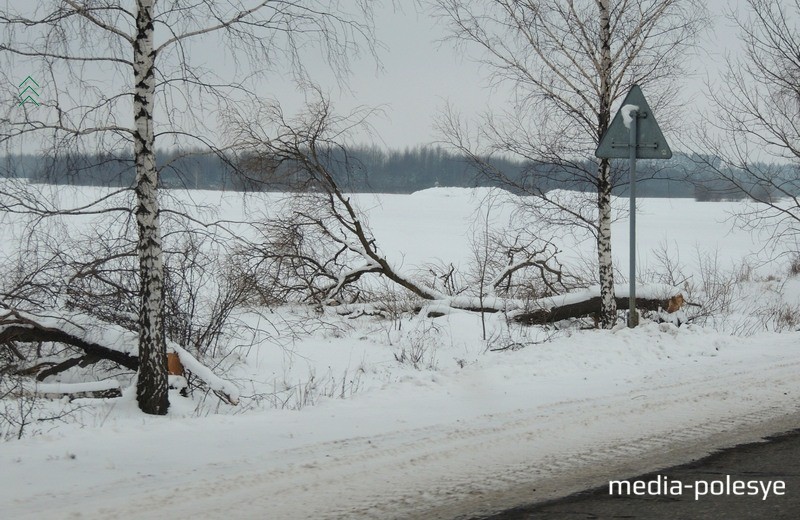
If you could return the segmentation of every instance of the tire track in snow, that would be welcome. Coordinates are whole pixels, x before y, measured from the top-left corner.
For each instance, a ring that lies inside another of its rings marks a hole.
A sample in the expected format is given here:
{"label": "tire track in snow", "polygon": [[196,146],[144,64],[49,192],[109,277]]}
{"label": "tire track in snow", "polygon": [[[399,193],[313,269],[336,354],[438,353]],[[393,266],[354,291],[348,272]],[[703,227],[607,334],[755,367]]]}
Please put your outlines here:
{"label": "tire track in snow", "polygon": [[[630,475],[690,446],[698,446],[698,439],[707,442],[698,448],[702,453],[712,447],[708,440],[723,444],[745,427],[797,412],[794,395],[775,402],[775,398],[800,387],[800,362],[757,367],[716,377],[716,389],[709,392],[707,377],[653,385],[645,393],[640,389],[602,396],[570,400],[525,409],[473,417],[463,421],[367,437],[357,437],[268,453],[268,458],[247,461],[250,468],[264,464],[261,470],[237,471],[235,461],[226,468],[200,468],[201,480],[179,479],[180,485],[170,485],[162,479],[142,479],[128,486],[135,490],[134,497],[122,497],[110,489],[110,499],[87,512],[87,503],[69,510],[80,518],[145,518],[186,515],[196,518],[449,518],[554,496],[599,480],[601,475],[621,477],[609,471],[629,471]],[[736,399],[735,386],[748,388],[748,400]],[[681,423],[661,424],[661,416],[681,417]]]}

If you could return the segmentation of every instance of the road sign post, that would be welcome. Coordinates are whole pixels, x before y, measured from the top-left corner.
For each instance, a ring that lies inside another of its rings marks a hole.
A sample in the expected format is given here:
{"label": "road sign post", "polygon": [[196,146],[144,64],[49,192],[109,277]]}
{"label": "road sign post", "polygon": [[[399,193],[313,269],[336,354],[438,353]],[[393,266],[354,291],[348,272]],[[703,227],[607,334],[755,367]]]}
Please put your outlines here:
{"label": "road sign post", "polygon": [[630,202],[629,206],[630,218],[630,240],[629,303],[629,310],[627,324],[629,328],[635,328],[638,324],[638,314],[636,310],[635,292],[636,256],[636,157],[636,153],[638,145],[637,132],[639,113],[638,109],[629,111],[630,123],[629,148],[630,174]]}
{"label": "road sign post", "polygon": [[641,90],[637,85],[633,85],[605,133],[602,137],[595,152],[595,157],[613,159],[630,159],[630,248],[629,295],[629,309],[627,325],[632,328],[638,325],[638,314],[636,310],[636,289],[635,285],[636,263],[636,158],[657,159],[668,159],[672,157],[672,153]]}

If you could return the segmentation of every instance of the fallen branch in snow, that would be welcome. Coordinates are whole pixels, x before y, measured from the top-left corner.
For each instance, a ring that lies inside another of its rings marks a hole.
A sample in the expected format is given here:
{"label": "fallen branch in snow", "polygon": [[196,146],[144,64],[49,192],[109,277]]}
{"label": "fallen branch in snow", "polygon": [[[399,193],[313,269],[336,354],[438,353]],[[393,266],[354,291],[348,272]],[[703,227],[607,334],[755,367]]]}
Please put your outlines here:
{"label": "fallen branch in snow", "polygon": [[115,380],[103,380],[103,381],[76,383],[41,383],[29,384],[23,383],[23,391],[32,395],[55,395],[59,397],[67,395],[73,398],[81,397],[83,395],[89,395],[93,397],[117,397],[121,396],[121,386],[119,382]]}
{"label": "fallen branch in snow", "polygon": [[186,350],[174,343],[169,343],[173,350],[177,353],[184,368],[206,383],[213,392],[222,400],[231,405],[237,405],[239,393],[237,388],[230,382],[222,379],[215,375],[212,370],[201,363]]}
{"label": "fallen branch in snow", "polygon": [[[302,295],[304,300],[320,304],[356,303],[360,291],[352,287],[365,275],[373,274],[381,276],[421,299],[479,312],[499,312],[508,308],[507,304],[486,306],[483,301],[504,286],[507,293],[513,285],[512,278],[522,278],[521,271],[530,270],[537,272],[547,290],[553,292],[566,289],[561,265],[556,258],[559,250],[551,243],[532,236],[523,239],[519,234],[496,254],[486,256],[476,299],[466,303],[450,298],[455,292],[429,285],[406,273],[382,251],[363,214],[340,184],[340,179],[349,175],[358,161],[353,161],[338,140],[363,122],[363,113],[341,118],[332,112],[328,99],[321,95],[296,122],[287,120],[282,112],[270,106],[260,112],[261,123],[253,125],[238,119],[238,114],[233,114],[231,120],[234,140],[245,158],[241,165],[250,180],[273,180],[276,173],[297,192],[285,217],[267,219],[263,243],[244,248],[237,254],[242,276],[252,281],[269,280],[265,291],[255,290],[266,301],[275,299],[287,301],[291,295]],[[491,271],[486,269],[489,256],[495,257]],[[453,268],[444,280],[452,279]]]}
{"label": "fallen branch in snow", "polygon": [[51,366],[40,371],[35,372],[37,381],[43,381],[48,377],[65,371],[77,365],[78,366],[85,367],[91,364],[97,363],[101,358],[92,354],[88,354],[75,358],[71,358],[57,364]]}
{"label": "fallen branch in snow", "polygon": [[0,311],[0,343],[6,343],[11,341],[28,342],[55,342],[69,345],[82,349],[86,354],[109,360],[132,370],[138,369],[138,358],[129,351],[121,350],[112,346],[102,344],[91,337],[87,330],[81,321],[85,320],[86,316],[75,316],[82,319],[74,320],[60,314],[49,314],[36,315],[11,309]]}
{"label": "fallen branch in snow", "polygon": [[[47,369],[36,378],[40,381],[48,375],[52,375],[82,363],[87,364],[102,359],[107,359],[133,371],[138,369],[138,357],[136,351],[138,344],[138,334],[111,323],[105,323],[84,314],[68,314],[55,312],[36,314],[10,309],[0,310],[0,344],[12,341],[23,342],[55,342],[79,348],[85,352],[85,356],[67,360]],[[220,378],[183,348],[172,342],[167,342],[168,349],[177,353],[183,366],[201,380],[224,401],[232,405],[238,404],[238,389],[230,382]]]}

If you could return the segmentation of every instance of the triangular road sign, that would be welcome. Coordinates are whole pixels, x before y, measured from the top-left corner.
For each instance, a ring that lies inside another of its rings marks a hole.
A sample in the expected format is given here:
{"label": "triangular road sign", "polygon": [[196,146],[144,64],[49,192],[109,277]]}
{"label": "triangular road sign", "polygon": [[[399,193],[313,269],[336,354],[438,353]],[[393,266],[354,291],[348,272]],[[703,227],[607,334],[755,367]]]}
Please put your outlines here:
{"label": "triangular road sign", "polygon": [[630,113],[626,106],[631,105],[638,107],[637,128],[637,149],[636,158],[645,159],[668,159],[672,157],[672,153],[646,100],[639,86],[633,85],[613,119],[608,129],[601,139],[595,153],[597,158],[630,158],[629,146],[630,138],[630,121],[625,122]]}

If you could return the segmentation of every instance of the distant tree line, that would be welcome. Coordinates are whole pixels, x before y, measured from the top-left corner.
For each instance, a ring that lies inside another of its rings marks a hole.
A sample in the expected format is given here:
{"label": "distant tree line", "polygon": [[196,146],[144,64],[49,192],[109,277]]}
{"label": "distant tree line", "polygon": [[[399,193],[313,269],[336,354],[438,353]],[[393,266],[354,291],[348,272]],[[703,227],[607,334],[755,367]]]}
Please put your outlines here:
{"label": "distant tree line", "polygon": [[[373,146],[361,146],[331,153],[332,168],[341,186],[349,192],[408,193],[434,187],[490,187],[496,184],[475,171],[466,158],[439,147],[419,146],[402,150],[388,150]],[[166,150],[158,152],[161,185],[167,188],[244,191],[281,191],[295,188],[289,164],[263,166],[263,176],[256,180],[243,176],[235,165],[248,159],[224,157],[195,150],[177,152]],[[33,182],[63,185],[120,187],[131,186],[135,178],[133,154],[66,154],[54,156],[20,154],[0,157],[0,177],[27,178]],[[746,196],[742,187],[715,174],[720,167],[718,159],[675,154],[672,160],[664,161],[638,161],[637,174],[642,182],[637,188],[638,197],[693,198],[699,201],[739,200]],[[558,188],[589,192],[595,189],[589,180],[583,182],[563,170],[563,165],[555,169],[546,164],[536,164],[494,156],[489,161],[507,176],[546,192]],[[771,178],[792,178],[799,174],[793,165],[762,164],[754,166],[769,172]],[[770,196],[770,186],[750,186],[761,196]],[[614,189],[614,195],[627,195],[627,182],[621,182]],[[628,161],[618,161],[615,165],[624,179]],[[585,168],[586,164],[578,164],[575,168]]]}

